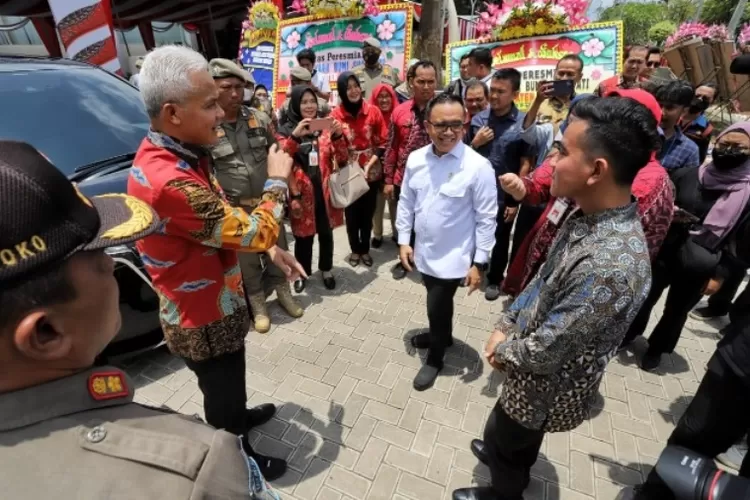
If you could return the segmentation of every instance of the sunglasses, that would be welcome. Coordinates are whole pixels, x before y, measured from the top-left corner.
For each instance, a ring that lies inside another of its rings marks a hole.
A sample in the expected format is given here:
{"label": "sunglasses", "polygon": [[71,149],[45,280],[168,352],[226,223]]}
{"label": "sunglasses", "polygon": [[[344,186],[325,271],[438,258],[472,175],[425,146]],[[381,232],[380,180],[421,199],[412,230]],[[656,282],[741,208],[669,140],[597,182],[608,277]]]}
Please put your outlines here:
{"label": "sunglasses", "polygon": [[649,61],[645,63],[647,67],[654,68],[659,67],[660,63],[661,62],[653,61]]}

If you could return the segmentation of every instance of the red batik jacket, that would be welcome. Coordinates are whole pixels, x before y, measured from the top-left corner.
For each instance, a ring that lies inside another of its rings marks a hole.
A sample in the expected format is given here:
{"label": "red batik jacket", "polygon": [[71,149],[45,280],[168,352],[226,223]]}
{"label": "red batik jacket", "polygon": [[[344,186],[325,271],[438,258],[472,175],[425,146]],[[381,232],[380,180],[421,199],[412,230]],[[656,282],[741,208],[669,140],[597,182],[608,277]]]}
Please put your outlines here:
{"label": "red batik jacket", "polygon": [[240,350],[244,345],[249,319],[236,251],[264,252],[276,243],[286,190],[285,181],[269,179],[266,183],[261,203],[250,215],[241,209],[229,205],[212,173],[209,156],[197,148],[193,148],[152,130],[141,144],[130,171],[127,193],[148,203],[161,218],[162,226],[158,232],[138,242],[137,248],[160,299],[160,321],[170,350],[181,357],[199,361]]}
{"label": "red batik jacket", "polygon": [[401,186],[405,170],[406,162],[410,153],[427,145],[431,142],[424,125],[424,112],[418,110],[413,98],[397,106],[392,113],[388,138],[383,162],[384,172],[384,181],[386,185]]}
{"label": "red batik jacket", "polygon": [[[354,118],[341,104],[333,110],[331,117],[341,122],[350,146],[350,157],[358,162],[360,167],[364,167],[369,161],[373,155],[382,155],[388,135],[388,128],[381,112],[378,108],[367,102],[363,102],[360,112]],[[383,179],[382,167],[379,162],[369,171],[368,182],[373,182]]]}

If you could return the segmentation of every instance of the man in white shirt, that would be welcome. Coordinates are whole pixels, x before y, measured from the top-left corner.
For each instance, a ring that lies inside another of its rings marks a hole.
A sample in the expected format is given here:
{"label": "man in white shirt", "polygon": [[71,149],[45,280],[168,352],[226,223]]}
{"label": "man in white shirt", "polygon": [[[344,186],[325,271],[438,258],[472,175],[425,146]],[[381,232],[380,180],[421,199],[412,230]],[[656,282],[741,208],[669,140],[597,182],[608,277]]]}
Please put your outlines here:
{"label": "man in white shirt", "polygon": [[308,70],[311,74],[311,78],[312,88],[319,97],[326,101],[330,100],[331,92],[328,74],[319,72],[315,67],[316,55],[312,49],[304,49],[296,55],[299,66],[300,66]]}
{"label": "man in white shirt", "polygon": [[[413,347],[429,349],[426,362],[413,381],[415,390],[425,390],[431,386],[442,368],[445,350],[452,345],[453,296],[463,281],[471,293],[479,287],[495,242],[496,216],[498,210],[496,180],[490,162],[461,142],[465,118],[464,102],[459,96],[443,93],[432,99],[425,109],[425,127],[433,143],[411,153],[407,161],[397,212],[396,224],[401,264],[410,272],[413,264],[421,272],[427,291],[427,309],[430,332],[417,335],[411,340]],[[416,233],[415,248],[409,246],[412,229]]]}

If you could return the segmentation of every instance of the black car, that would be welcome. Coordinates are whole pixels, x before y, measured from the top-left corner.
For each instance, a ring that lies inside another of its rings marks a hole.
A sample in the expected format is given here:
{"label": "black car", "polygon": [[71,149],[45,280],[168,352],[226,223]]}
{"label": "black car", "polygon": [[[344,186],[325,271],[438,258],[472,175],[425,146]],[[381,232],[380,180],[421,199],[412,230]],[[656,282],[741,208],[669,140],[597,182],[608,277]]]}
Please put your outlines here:
{"label": "black car", "polygon": [[[0,138],[28,142],[44,154],[88,196],[106,193],[126,193],[129,169],[139,145],[149,130],[149,120],[138,90],[121,78],[95,66],[62,59],[11,57],[1,56],[0,62]],[[120,288],[120,306],[123,318],[122,329],[104,353],[110,355],[142,349],[158,344],[163,340],[158,317],[158,299],[134,247],[120,246],[107,250],[116,262],[115,274]]]}

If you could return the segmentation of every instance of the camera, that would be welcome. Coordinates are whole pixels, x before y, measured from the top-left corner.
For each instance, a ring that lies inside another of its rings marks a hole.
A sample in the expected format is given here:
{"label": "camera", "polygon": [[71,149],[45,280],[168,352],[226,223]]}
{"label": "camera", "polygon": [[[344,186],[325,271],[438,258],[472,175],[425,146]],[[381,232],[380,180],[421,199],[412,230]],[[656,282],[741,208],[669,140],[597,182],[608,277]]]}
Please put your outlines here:
{"label": "camera", "polygon": [[668,446],[662,453],[655,467],[656,472],[672,492],[677,500],[750,500],[750,480],[730,474],[717,468],[712,459],[703,456],[684,448],[676,446]]}

